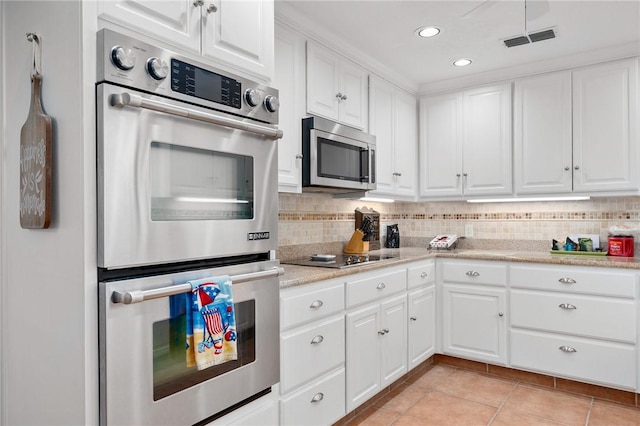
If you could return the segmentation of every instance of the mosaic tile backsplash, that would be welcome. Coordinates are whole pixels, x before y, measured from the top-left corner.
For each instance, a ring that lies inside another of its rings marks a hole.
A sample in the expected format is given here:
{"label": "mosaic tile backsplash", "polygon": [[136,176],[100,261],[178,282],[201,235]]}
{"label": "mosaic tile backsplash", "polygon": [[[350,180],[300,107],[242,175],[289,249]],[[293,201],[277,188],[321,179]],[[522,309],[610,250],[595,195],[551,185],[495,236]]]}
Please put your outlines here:
{"label": "mosaic tile backsplash", "polygon": [[473,236],[464,242],[467,247],[479,248],[493,241],[518,241],[522,249],[550,249],[551,239],[562,240],[568,235],[581,234],[597,234],[605,243],[610,227],[623,225],[635,229],[640,229],[640,196],[595,198],[584,201],[568,201],[472,204],[461,201],[449,202],[411,202],[376,203],[353,200],[336,199],[326,194],[279,194],[279,247],[313,244],[337,244],[348,240],[354,229],[354,212],[356,208],[366,206],[380,212],[381,234],[385,234],[387,225],[398,224],[401,236],[401,246],[426,246],[431,238],[439,233],[452,233],[465,236],[465,225],[473,225]]}

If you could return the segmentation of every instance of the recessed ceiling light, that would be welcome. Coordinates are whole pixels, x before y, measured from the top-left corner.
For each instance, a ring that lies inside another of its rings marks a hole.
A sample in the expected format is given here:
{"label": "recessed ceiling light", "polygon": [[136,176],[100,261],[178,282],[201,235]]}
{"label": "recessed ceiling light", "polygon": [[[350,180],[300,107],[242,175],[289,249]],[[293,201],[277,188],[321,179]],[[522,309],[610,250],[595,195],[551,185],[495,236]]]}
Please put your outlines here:
{"label": "recessed ceiling light", "polygon": [[437,35],[440,33],[440,29],[436,27],[428,26],[430,27],[424,27],[417,30],[416,32],[418,36],[428,38],[428,37],[432,37]]}
{"label": "recessed ceiling light", "polygon": [[458,67],[463,67],[468,65],[472,63],[472,61],[471,59],[463,58],[462,59],[458,59],[453,62],[453,66],[454,65]]}

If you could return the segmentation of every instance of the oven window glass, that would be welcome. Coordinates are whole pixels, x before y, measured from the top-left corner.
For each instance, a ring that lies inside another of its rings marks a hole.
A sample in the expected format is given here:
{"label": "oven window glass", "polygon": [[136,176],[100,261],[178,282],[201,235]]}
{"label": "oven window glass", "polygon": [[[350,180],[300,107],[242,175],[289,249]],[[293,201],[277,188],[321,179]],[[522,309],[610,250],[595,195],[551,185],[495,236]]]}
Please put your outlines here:
{"label": "oven window glass", "polygon": [[[238,359],[198,371],[195,366],[187,367],[186,362],[186,314],[177,315],[171,318],[153,323],[153,371],[154,401],[156,401],[200,383],[255,361],[256,357],[255,338],[255,299],[234,304],[236,323],[236,335]],[[170,297],[172,303],[181,303],[186,306],[184,295]]]}
{"label": "oven window glass", "polygon": [[150,167],[151,221],[194,220],[221,220],[254,219],[254,157],[174,145],[165,143],[151,142]]}
{"label": "oven window glass", "polygon": [[362,181],[361,165],[362,151],[359,147],[319,137],[317,141],[318,147],[318,173],[320,177],[335,178],[347,180],[358,181]]}

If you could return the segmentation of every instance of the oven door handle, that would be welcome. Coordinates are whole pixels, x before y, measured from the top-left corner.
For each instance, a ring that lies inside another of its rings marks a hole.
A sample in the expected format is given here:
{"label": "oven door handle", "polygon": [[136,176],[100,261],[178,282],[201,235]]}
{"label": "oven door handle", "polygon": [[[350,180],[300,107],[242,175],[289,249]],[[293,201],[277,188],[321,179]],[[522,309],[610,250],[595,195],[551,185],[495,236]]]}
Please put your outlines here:
{"label": "oven door handle", "polygon": [[211,113],[207,113],[188,108],[172,105],[168,103],[145,98],[126,92],[119,94],[114,94],[110,96],[110,105],[113,107],[121,107],[128,106],[151,110],[200,121],[223,126],[253,133],[272,139],[279,139],[283,137],[283,131],[279,129],[260,125],[218,115]]}
{"label": "oven door handle", "polygon": [[[148,300],[172,296],[183,293],[191,292],[192,288],[190,283],[175,285],[147,290],[141,290],[125,292],[114,291],[111,297],[112,303],[117,303],[130,304],[142,302]],[[230,278],[234,284],[239,283],[280,276],[285,274],[284,268],[280,267],[275,267],[268,270],[257,272],[232,276]]]}

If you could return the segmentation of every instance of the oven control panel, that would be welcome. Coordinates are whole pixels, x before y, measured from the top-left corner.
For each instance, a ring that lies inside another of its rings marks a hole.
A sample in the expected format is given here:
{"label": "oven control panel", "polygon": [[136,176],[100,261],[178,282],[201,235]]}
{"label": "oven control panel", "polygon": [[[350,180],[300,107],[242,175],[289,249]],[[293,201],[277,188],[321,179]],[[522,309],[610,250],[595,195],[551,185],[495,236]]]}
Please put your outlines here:
{"label": "oven control panel", "polygon": [[110,82],[159,95],[222,111],[272,124],[278,124],[279,99],[277,90],[234,74],[191,59],[172,51],[151,45],[108,29],[98,31],[98,44],[97,83]]}

